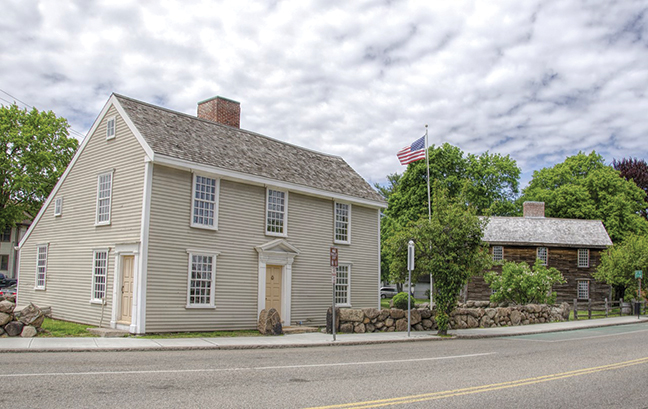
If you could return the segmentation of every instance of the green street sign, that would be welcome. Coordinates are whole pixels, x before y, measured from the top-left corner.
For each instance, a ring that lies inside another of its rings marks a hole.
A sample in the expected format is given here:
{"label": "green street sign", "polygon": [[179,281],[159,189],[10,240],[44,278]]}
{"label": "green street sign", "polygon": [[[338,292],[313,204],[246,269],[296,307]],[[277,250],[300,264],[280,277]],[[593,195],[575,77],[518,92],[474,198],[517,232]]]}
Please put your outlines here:
{"label": "green street sign", "polygon": [[637,270],[636,272],[635,270],[635,279],[639,279],[643,278],[642,275],[643,275],[641,270]]}

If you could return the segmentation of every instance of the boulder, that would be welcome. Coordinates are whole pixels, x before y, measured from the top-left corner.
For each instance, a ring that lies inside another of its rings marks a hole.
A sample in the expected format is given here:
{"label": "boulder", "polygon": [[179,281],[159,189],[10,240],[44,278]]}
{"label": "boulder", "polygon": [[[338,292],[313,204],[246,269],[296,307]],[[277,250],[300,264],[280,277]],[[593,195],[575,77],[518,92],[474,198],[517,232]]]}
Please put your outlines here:
{"label": "boulder", "polygon": [[401,318],[396,321],[396,323],[395,327],[396,331],[407,331],[407,319],[405,318]]}
{"label": "boulder", "polygon": [[20,336],[24,338],[31,338],[36,336],[37,335],[37,331],[36,327],[29,325],[25,326],[24,326]]}
{"label": "boulder", "polygon": [[344,323],[340,325],[340,332],[343,333],[352,333],[354,329],[354,327],[352,323]]}
{"label": "boulder", "polygon": [[385,321],[390,315],[390,309],[383,309],[385,310],[381,310],[379,315],[377,318],[378,321]]}
{"label": "boulder", "polygon": [[472,317],[474,316],[469,315],[466,319],[466,324],[468,328],[475,328],[479,327],[479,323],[476,318]]}
{"label": "boulder", "polygon": [[377,321],[375,324],[375,328],[378,329],[380,329],[384,327],[385,325],[385,323],[381,321]]}
{"label": "boulder", "polygon": [[389,327],[393,327],[394,323],[394,319],[392,318],[387,318],[384,322],[385,326]]}
{"label": "boulder", "polygon": [[24,324],[33,326],[37,328],[41,326],[43,322],[45,317],[43,313],[40,309],[31,302],[29,305],[21,309],[20,312],[15,314],[15,317]]}
{"label": "boulder", "polygon": [[340,311],[340,321],[353,322],[363,322],[364,318],[364,312],[358,309],[342,308]]}
{"label": "boulder", "polygon": [[400,309],[392,308],[390,311],[391,318],[397,320],[402,318],[405,317],[406,313],[404,310]]}
{"label": "boulder", "polygon": [[510,314],[511,325],[515,326],[520,325],[520,324],[522,317],[520,311],[516,310],[512,310]]}
{"label": "boulder", "polygon": [[0,301],[0,313],[3,313],[10,314],[14,311],[15,307],[14,303],[7,300],[2,300],[4,301]]}
{"label": "boulder", "polygon": [[421,318],[422,319],[419,311],[417,310],[411,310],[410,314],[411,324],[413,326],[421,322]]}
{"label": "boulder", "polygon": [[421,325],[426,329],[432,329],[433,327],[433,321],[429,319],[424,319],[421,321]]}
{"label": "boulder", "polygon": [[364,308],[362,310],[365,316],[371,320],[372,320],[378,317],[379,316],[381,311],[375,308]]}
{"label": "boulder", "polygon": [[432,315],[432,311],[426,308],[419,308],[418,310],[420,314],[422,319],[429,319]]}
{"label": "boulder", "polygon": [[279,335],[283,334],[283,331],[281,321],[279,314],[277,310],[272,308],[266,312],[265,309],[261,311],[258,324],[258,329],[261,334],[266,335]]}
{"label": "boulder", "polygon": [[366,327],[364,323],[360,323],[355,325],[354,326],[354,330],[352,330],[356,333],[365,333],[366,331]]}
{"label": "boulder", "polygon": [[366,324],[366,332],[368,332],[370,333],[375,331],[376,328],[373,323],[372,325],[370,322],[370,324]]}
{"label": "boulder", "polygon": [[13,319],[12,315],[2,312],[0,312],[0,327],[5,325],[11,321],[13,320]]}
{"label": "boulder", "polygon": [[12,321],[10,322],[3,327],[5,331],[8,336],[13,337],[20,335],[23,329],[24,325],[21,321]]}

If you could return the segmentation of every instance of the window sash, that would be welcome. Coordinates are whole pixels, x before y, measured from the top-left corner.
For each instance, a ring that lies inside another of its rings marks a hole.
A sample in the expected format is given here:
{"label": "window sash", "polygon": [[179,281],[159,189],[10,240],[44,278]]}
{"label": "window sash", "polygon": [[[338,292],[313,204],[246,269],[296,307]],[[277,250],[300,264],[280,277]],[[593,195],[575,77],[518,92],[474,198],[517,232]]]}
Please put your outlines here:
{"label": "window sash", "polygon": [[499,261],[503,260],[503,246],[494,246],[493,248],[492,257],[493,261]]}
{"label": "window sash", "polygon": [[577,257],[578,261],[578,267],[585,267],[583,268],[589,267],[589,249],[578,249]]}
{"label": "window sash", "polygon": [[349,243],[350,217],[350,205],[342,203],[335,203],[335,243]]}
{"label": "window sash", "polygon": [[187,299],[188,306],[193,307],[213,307],[214,303],[216,255],[206,254],[197,254],[189,253],[189,279]]}
{"label": "window sash", "polygon": [[54,212],[54,216],[60,216],[62,212],[62,198],[57,198],[55,199]]}
{"label": "window sash", "polygon": [[107,276],[108,266],[108,250],[100,250],[94,251],[93,262],[92,298],[92,300],[104,302],[106,297]]}
{"label": "window sash", "polygon": [[216,228],[217,212],[217,195],[218,183],[217,179],[198,175],[194,175],[193,190],[192,213],[192,221],[191,225],[198,227]]}
{"label": "window sash", "polygon": [[541,260],[543,266],[544,265],[548,265],[548,248],[546,247],[538,247],[537,250],[537,259]]}
{"label": "window sash", "polygon": [[112,172],[98,175],[97,201],[96,224],[109,224],[111,217],[111,207],[112,185]]}
{"label": "window sash", "polygon": [[577,282],[577,298],[580,299],[588,299],[590,298],[589,293],[589,281],[582,280]]}
{"label": "window sash", "polygon": [[336,275],[335,294],[336,304],[346,305],[350,305],[350,265],[339,265],[336,269]]}
{"label": "window sash", "polygon": [[268,189],[267,193],[266,216],[266,233],[272,235],[286,235],[286,192],[277,190]]}
{"label": "window sash", "polygon": [[45,244],[45,246],[37,246],[36,279],[35,288],[40,289],[45,289],[46,284],[47,264],[48,248]]}
{"label": "window sash", "polygon": [[106,139],[111,139],[115,137],[115,118],[111,118],[107,120],[106,137]]}

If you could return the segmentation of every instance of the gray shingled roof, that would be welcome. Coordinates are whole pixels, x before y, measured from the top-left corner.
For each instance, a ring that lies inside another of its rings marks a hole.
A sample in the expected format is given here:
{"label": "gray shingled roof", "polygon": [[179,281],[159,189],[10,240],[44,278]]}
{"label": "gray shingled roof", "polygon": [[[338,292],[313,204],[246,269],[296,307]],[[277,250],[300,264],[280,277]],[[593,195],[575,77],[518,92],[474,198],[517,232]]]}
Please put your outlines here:
{"label": "gray shingled roof", "polygon": [[154,153],[209,166],[266,178],[378,202],[384,204],[383,198],[357,173],[340,157],[316,152],[248,131],[231,127],[152,105],[123,96],[115,94],[115,96]]}
{"label": "gray shingled roof", "polygon": [[507,245],[526,245],[535,246],[539,245],[573,247],[602,248],[613,245],[602,222],[598,220],[518,217],[490,217],[483,239],[490,244]]}

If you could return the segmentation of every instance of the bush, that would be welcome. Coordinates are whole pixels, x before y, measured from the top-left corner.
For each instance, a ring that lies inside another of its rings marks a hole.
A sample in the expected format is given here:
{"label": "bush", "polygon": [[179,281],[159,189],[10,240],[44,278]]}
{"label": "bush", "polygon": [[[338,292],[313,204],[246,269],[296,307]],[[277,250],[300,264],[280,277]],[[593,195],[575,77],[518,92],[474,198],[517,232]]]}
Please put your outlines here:
{"label": "bush", "polygon": [[525,263],[506,262],[503,266],[501,274],[491,271],[485,274],[484,278],[494,292],[491,296],[491,302],[503,302],[507,301],[519,304],[539,303],[542,304],[554,304],[556,297],[556,292],[551,292],[553,284],[561,284],[566,282],[561,273],[556,268],[548,268],[542,264],[538,259],[532,268]]}
{"label": "bush", "polygon": [[[392,300],[393,302],[393,307],[396,308],[406,310],[408,309],[408,298],[409,294],[405,292],[401,292],[394,296]],[[414,298],[410,296],[411,300],[411,307],[414,308],[415,306],[415,300]]]}

